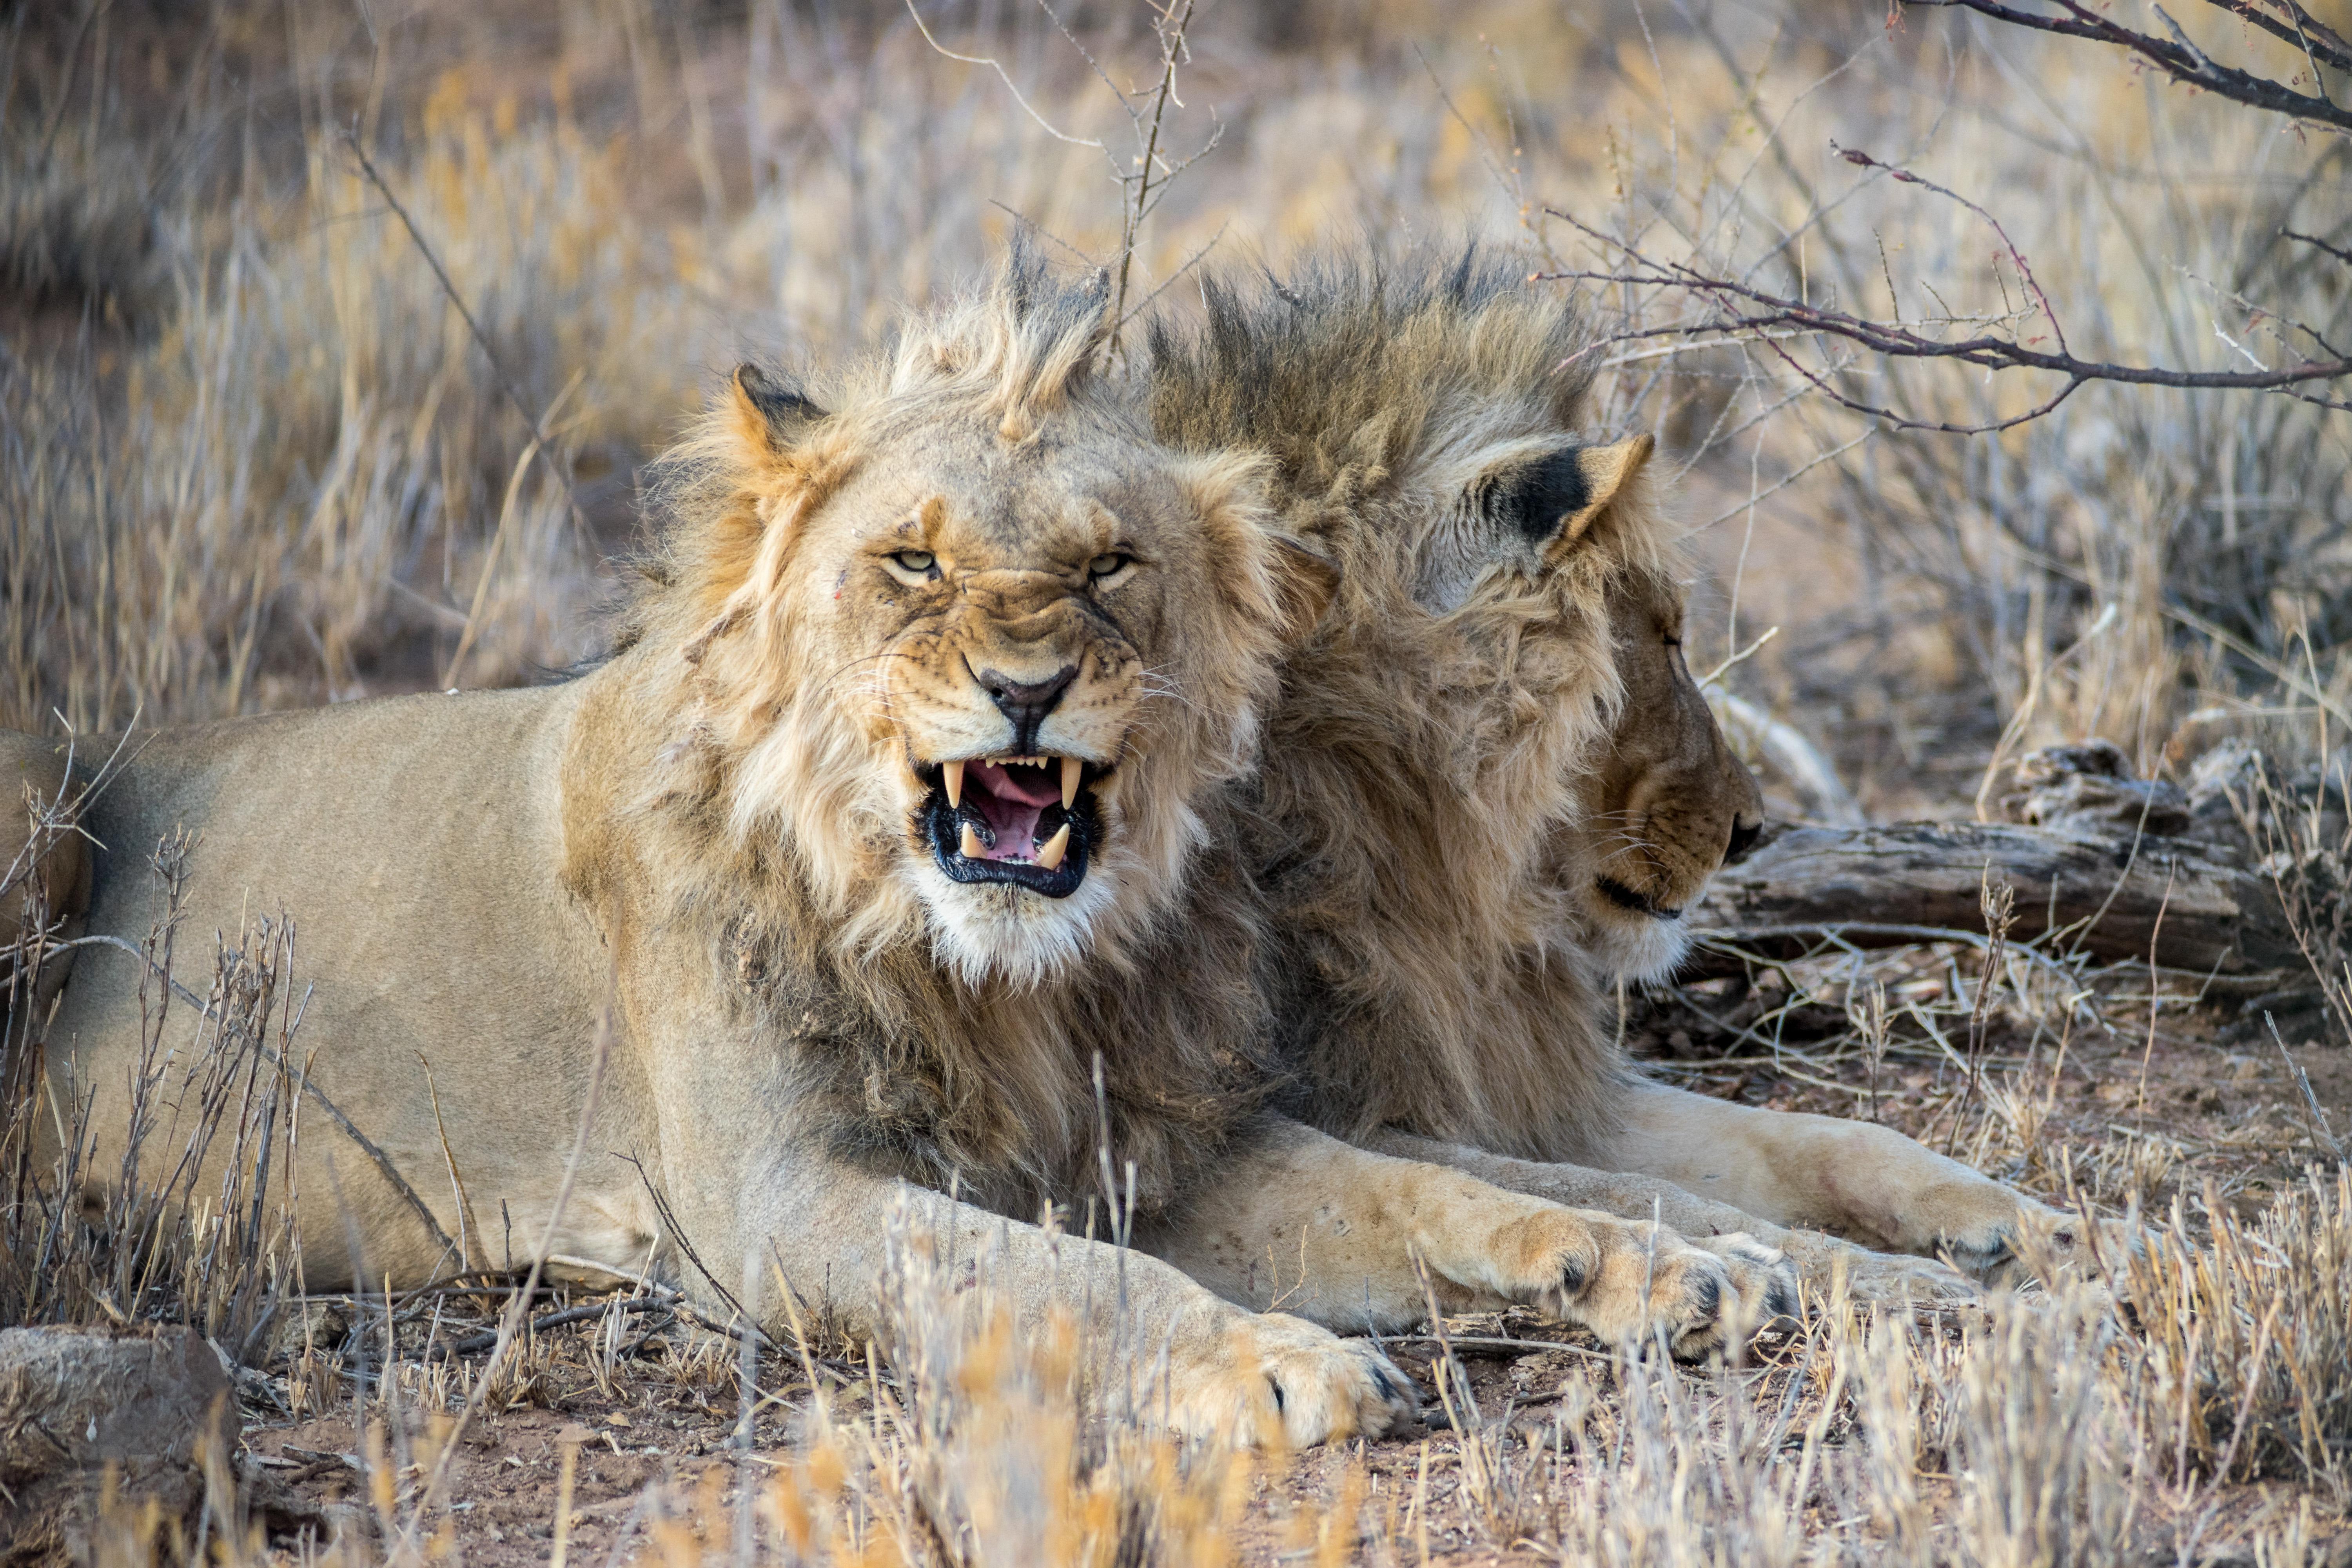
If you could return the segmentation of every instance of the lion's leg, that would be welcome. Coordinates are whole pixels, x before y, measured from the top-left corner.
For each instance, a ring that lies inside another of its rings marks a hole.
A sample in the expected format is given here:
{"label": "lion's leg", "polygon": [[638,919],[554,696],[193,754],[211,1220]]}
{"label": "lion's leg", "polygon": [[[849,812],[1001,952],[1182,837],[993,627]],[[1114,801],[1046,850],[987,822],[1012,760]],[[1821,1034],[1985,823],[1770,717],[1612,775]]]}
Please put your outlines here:
{"label": "lion's leg", "polygon": [[1378,1155],[1293,1122],[1268,1122],[1234,1152],[1181,1214],[1138,1241],[1227,1298],[1260,1308],[1279,1308],[1335,1327],[1393,1331],[1425,1319],[1428,1300],[1414,1260],[1425,1264],[1439,1308],[1450,1311],[1528,1303],[1619,1342],[1644,1341],[1663,1331],[1678,1354],[1696,1355],[1724,1347],[1749,1327],[1795,1308],[1790,1278],[1775,1252],[1745,1239],[1725,1255],[1694,1247],[1669,1228],[1508,1193],[1444,1167]]}
{"label": "lion's leg", "polygon": [[[1165,1363],[1167,1383],[1150,1401],[1181,1430],[1298,1446],[1357,1436],[1379,1436],[1414,1416],[1411,1384],[1368,1341],[1345,1339],[1295,1316],[1242,1310],[1154,1258],[1041,1228],[824,1158],[801,1158],[772,1167],[734,1208],[732,1258],[766,1275],[760,1318],[772,1331],[784,1332],[791,1320],[775,1282],[778,1272],[804,1307],[824,1307],[856,1332],[879,1328],[893,1236],[942,1265],[946,1289],[965,1300],[1008,1310],[1025,1338],[1059,1315],[1076,1325],[1097,1354],[1121,1354],[1144,1370]],[[701,1214],[714,1233],[729,1226],[729,1216],[711,1204]],[[717,1270],[721,1259],[696,1236],[696,1250]]]}
{"label": "lion's leg", "polygon": [[2007,1280],[2037,1253],[2068,1263],[2088,1253],[2077,1216],[2054,1211],[1890,1129],[1855,1121],[1741,1106],[1664,1085],[1643,1082],[1632,1087],[1625,1098],[1623,1130],[1612,1152],[1614,1162],[1784,1226],[1817,1226],[1887,1251],[1946,1257],[1969,1275],[1990,1283]]}
{"label": "lion's leg", "polygon": [[1514,1158],[1394,1131],[1382,1131],[1365,1140],[1366,1147],[1389,1155],[1451,1167],[1499,1188],[1633,1219],[1654,1217],[1703,1248],[1729,1251],[1757,1244],[1782,1252],[1813,1290],[1825,1293],[1841,1279],[1856,1297],[1866,1300],[1937,1300],[1972,1296],[1975,1287],[1951,1269],[1930,1258],[1889,1257],[1812,1229],[1782,1226],[1712,1198],[1697,1196],[1661,1177]]}

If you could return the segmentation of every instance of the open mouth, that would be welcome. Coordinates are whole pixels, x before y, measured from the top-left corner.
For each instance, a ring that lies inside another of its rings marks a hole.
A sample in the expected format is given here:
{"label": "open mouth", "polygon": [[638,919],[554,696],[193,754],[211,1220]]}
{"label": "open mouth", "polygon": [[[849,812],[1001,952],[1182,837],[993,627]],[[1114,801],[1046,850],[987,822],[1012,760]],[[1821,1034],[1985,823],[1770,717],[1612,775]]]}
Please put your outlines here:
{"label": "open mouth", "polygon": [[1622,909],[1660,921],[1671,921],[1681,918],[1683,910],[1662,905],[1654,900],[1612,878],[1604,876],[1596,879],[1596,887],[1608,900]]}
{"label": "open mouth", "polygon": [[1105,771],[1075,757],[1047,755],[964,759],[918,768],[930,787],[917,817],[941,869],[954,881],[1009,883],[1049,898],[1067,898],[1082,883],[1101,830],[1094,790]]}

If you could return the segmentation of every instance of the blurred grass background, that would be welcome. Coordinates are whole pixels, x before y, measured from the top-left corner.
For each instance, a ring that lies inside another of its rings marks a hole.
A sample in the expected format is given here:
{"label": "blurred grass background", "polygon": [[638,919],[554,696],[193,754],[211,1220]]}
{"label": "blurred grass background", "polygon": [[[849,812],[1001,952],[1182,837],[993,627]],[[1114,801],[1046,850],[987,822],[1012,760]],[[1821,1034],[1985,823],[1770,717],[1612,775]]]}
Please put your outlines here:
{"label": "blurred grass background", "polygon": [[[928,43],[903,5],[677,0],[296,0],[271,5],[77,0],[16,8],[0,40],[0,723],[103,730],[429,687],[528,681],[593,654],[614,555],[632,538],[636,476],[716,373],[747,352],[812,363],[870,338],[893,310],[979,270],[1022,219],[1087,258],[1118,249],[1128,121],[1112,88],[1147,88],[1159,57],[1146,6],[922,1],[941,47],[998,61],[1019,89]],[[1547,270],[1605,270],[1616,257],[1547,208],[1644,247],[1882,317],[2014,320],[2021,283],[1978,217],[1835,156],[1857,147],[1984,203],[2029,259],[2077,353],[2137,363],[2234,368],[2283,315],[2347,338],[2347,268],[2284,228],[2352,247],[2345,143],[2141,76],[2108,51],[1949,15],[1815,0],[1298,4],[1213,0],[1192,24],[1168,145],[1192,163],[1138,237],[1138,295],[1202,265],[1274,264],[1316,240],[1479,240]],[[1682,503],[1709,571],[1696,615],[1703,666],[1781,625],[1784,631],[1727,681],[1822,741],[1872,810],[1942,809],[1967,796],[2004,725],[2019,745],[2104,733],[2155,770],[2233,731],[2305,752],[2352,701],[2352,491],[2343,417],[2286,397],[2091,386],[2035,424],[1973,438],[1889,430],[1838,408],[1794,367],[1924,418],[1971,422],[2021,411],[2055,388],[1948,363],[1860,363],[1822,345],[1623,343],[1607,376],[1610,425],[1654,429],[1687,477]],[[354,152],[381,170],[495,349],[495,368]],[[1614,289],[1593,303],[1634,328],[1688,319],[1687,302]],[[2231,49],[2288,75],[2284,47],[2241,28]]]}

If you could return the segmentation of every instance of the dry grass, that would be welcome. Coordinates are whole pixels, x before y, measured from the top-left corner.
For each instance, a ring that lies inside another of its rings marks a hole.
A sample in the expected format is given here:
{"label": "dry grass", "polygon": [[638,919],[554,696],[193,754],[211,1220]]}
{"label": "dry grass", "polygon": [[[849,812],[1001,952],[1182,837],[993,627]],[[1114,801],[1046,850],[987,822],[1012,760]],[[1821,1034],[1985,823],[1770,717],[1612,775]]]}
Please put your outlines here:
{"label": "dry grass", "polygon": [[[408,1560],[920,1563],[2025,1563],[2309,1560],[2352,1504],[2352,1195],[2297,1091],[2229,1125],[2165,1115],[2166,1064],[2213,1050],[2207,986],[2019,945],[1824,954],[1658,999],[1631,1020],[1663,1068],[1702,1088],[1888,1121],[2050,1198],[2168,1213],[2171,1230],[2122,1278],[1916,1322],[1832,1302],[1747,1368],[1619,1364],[1531,1320],[1455,1323],[1422,1369],[1441,1427],[1425,1440],[1262,1460],[1157,1435],[1118,1377],[1134,1348],[1013,1339],[982,1291],[942,1290],[918,1236],[904,1237],[888,1345],[750,1346],[649,1286],[543,1290],[535,1310],[600,1307],[489,1358],[434,1351],[490,1324],[521,1281],[485,1275],[409,1295],[292,1302],[286,1222],[252,1196],[307,1120],[282,1068],[304,1049],[283,923],[193,955],[173,924],[167,847],[152,947],[210,1017],[195,1058],[151,1065],[148,1133],[100,1214],[71,1205],[86,1145],[37,1161],[22,1093],[5,1131],[0,1322],[188,1320],[247,1362],[248,1452],[218,1456],[199,1521],[113,1514],[103,1561]],[[224,8],[204,27],[128,4],[5,24],[0,69],[0,723],[82,733],[442,686],[525,682],[593,655],[643,464],[693,401],[698,379],[746,349],[822,359],[982,262],[1018,216],[1097,259],[1120,244],[1123,190],[1103,157],[1129,127],[1076,45],[1122,87],[1149,86],[1155,39],[1126,6],[1071,11],[926,6],[942,45],[1001,61],[1034,115],[991,72],[936,54],[895,5],[509,4]],[[1476,237],[1559,270],[1611,259],[1549,205],[1620,238],[1917,321],[2021,317],[2019,288],[1976,218],[1833,159],[1832,142],[1913,167],[1995,208],[2080,352],[2221,366],[2284,311],[2349,337],[2343,286],[2281,227],[2352,243],[2342,142],[2294,138],[2058,43],[1824,4],[1609,10],[1395,2],[1365,8],[1212,6],[1194,30],[1172,146],[1222,140],[1137,233],[1135,294],[1150,297],[1204,249],[1226,263],[1328,236]],[[1842,362],[1818,344],[1652,341],[1613,351],[1607,417],[1666,438],[1713,580],[1695,615],[1701,668],[1786,625],[1725,684],[1815,736],[1870,805],[1967,813],[1996,753],[2102,733],[2154,771],[2236,735],[2279,759],[2252,804],[2347,1029],[2343,782],[2322,787],[2352,709],[2352,463],[2344,419],[2289,400],[2090,388],[2040,423],[1973,439],[1878,429],[1810,392],[1801,372],[1955,423],[2017,411],[2036,391],[1935,367]],[[1687,321],[1675,299],[1616,290],[1597,302],[1638,330]],[[187,1173],[205,1142],[238,1150],[232,1189],[194,1193]]]}

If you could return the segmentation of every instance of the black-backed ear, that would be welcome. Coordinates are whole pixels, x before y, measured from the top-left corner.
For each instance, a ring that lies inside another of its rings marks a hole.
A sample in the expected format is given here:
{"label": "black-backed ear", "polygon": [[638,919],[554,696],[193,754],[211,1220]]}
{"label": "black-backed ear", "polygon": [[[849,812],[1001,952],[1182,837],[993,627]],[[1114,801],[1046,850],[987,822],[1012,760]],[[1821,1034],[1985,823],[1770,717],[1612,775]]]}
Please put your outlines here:
{"label": "black-backed ear", "polygon": [[1576,541],[1647,463],[1654,448],[1654,439],[1646,433],[1612,445],[1560,449],[1519,468],[1500,485],[1491,504],[1496,521],[1511,528],[1538,551],[1548,552]]}
{"label": "black-backed ear", "polygon": [[757,438],[771,453],[780,453],[802,442],[810,428],[828,416],[818,405],[753,363],[746,363],[738,366],[731,379],[739,426],[744,434]]}

